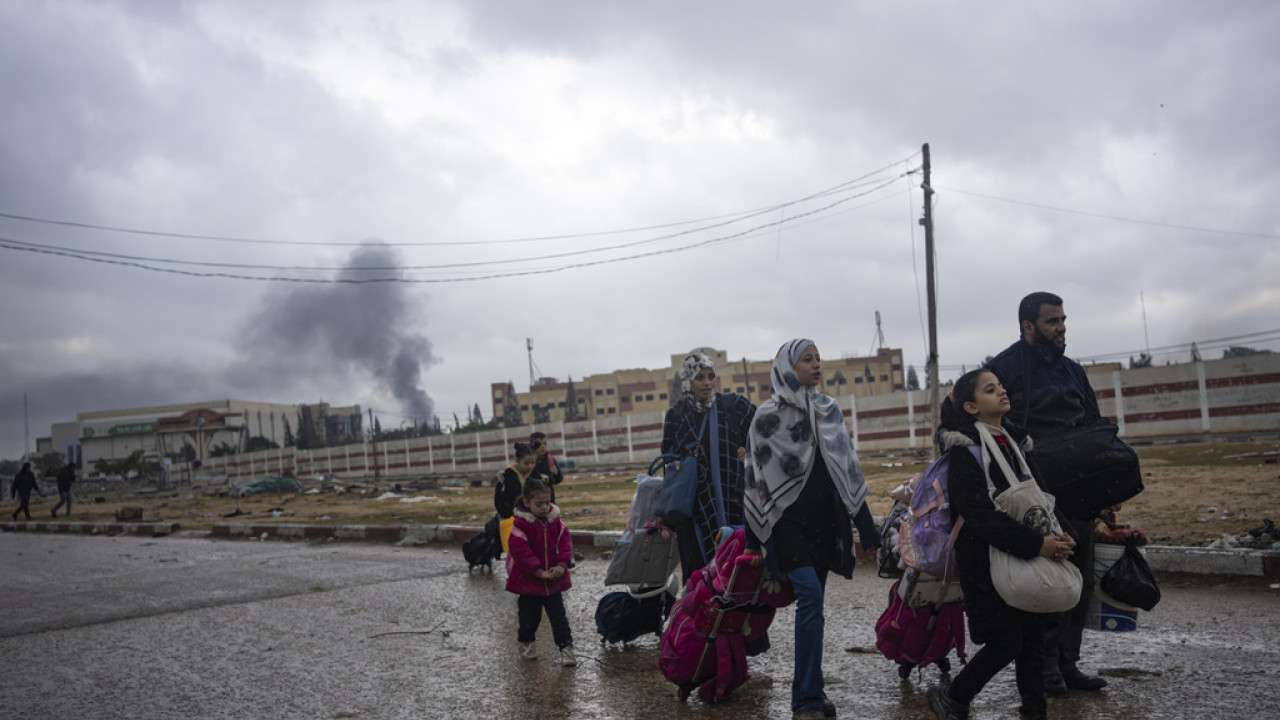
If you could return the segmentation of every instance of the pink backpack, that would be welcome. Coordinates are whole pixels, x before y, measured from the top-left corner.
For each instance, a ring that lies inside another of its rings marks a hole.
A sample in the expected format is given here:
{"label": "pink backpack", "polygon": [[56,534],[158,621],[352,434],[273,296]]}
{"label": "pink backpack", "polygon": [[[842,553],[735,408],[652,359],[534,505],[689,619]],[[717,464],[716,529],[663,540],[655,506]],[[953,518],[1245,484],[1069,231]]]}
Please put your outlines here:
{"label": "pink backpack", "polygon": [[747,681],[745,642],[762,636],[773,620],[775,609],[795,601],[791,583],[771,578],[763,565],[752,566],[742,552],[745,548],[745,534],[738,528],[721,542],[711,563],[690,577],[684,594],[672,609],[671,618],[662,638],[659,668],[668,680],[680,686],[680,699],[686,699],[695,688],[704,702],[715,703]]}
{"label": "pink backpack", "polygon": [[966,662],[963,603],[957,602],[908,608],[899,594],[898,582],[895,582],[889,592],[889,603],[876,624],[876,645],[885,657],[898,663],[900,676],[906,678],[912,668],[945,661],[954,647],[962,663]]}
{"label": "pink backpack", "polygon": [[[954,540],[963,522],[952,524],[948,492],[948,480],[949,468],[948,455],[943,455],[932,463],[916,480],[910,501],[910,512],[903,518],[898,531],[899,553],[905,564],[927,574],[946,579],[955,577]],[[981,464],[981,449],[975,445],[968,448]]]}

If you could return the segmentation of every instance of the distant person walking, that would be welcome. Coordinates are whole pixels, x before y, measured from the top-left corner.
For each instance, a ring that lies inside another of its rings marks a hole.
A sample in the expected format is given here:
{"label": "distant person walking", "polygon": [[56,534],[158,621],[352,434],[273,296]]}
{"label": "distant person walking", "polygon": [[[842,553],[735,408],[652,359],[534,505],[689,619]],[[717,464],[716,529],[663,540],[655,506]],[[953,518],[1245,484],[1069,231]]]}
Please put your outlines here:
{"label": "distant person walking", "polygon": [[31,464],[27,461],[16,475],[10,489],[11,499],[17,497],[20,502],[19,508],[12,515],[13,522],[17,522],[19,512],[24,513],[27,520],[32,520],[29,509],[29,499],[33,489],[43,498],[43,494],[39,489],[37,480],[31,469]]}
{"label": "distant person walking", "polygon": [[564,476],[550,452],[550,448],[544,432],[536,431],[530,434],[529,443],[535,453],[535,463],[532,476],[541,478],[549,485],[551,492],[551,502],[555,504],[556,498],[555,487],[563,482]]}
{"label": "distant person walking", "polygon": [[66,508],[65,515],[69,517],[71,511],[72,497],[72,486],[76,479],[76,468],[74,463],[68,462],[59,472],[56,479],[59,496],[59,502],[51,509],[51,515],[56,518],[58,509],[65,504]]}

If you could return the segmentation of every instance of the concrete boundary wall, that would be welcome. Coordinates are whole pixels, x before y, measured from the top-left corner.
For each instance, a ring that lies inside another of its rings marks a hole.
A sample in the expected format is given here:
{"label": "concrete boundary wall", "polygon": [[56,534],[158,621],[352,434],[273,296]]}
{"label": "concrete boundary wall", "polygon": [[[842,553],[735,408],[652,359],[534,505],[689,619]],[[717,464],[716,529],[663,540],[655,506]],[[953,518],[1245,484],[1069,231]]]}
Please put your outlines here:
{"label": "concrete boundary wall", "polygon": [[[304,450],[285,448],[211,459],[205,463],[203,474],[228,477],[235,482],[288,472],[304,478],[319,476],[403,478],[457,474],[496,474],[511,461],[513,444],[536,430],[546,433],[558,457],[572,460],[577,466],[645,465],[660,453],[664,413],[652,412],[566,423],[561,422],[454,435],[443,435]],[[1158,367],[1090,374],[1102,413],[1117,422],[1122,436],[1131,439],[1252,433],[1280,433],[1280,353]],[[932,425],[927,391],[904,391],[866,397],[838,397],[854,444],[861,453],[930,452]],[[181,464],[174,469],[175,478],[189,477],[190,470]]]}
{"label": "concrete boundary wall", "polygon": [[20,531],[64,534],[117,535],[121,534],[151,536],[155,537],[169,535],[178,531],[181,526],[177,523],[153,522],[126,523],[122,522],[77,522],[52,520],[54,521],[17,521],[0,523],[0,531]]}

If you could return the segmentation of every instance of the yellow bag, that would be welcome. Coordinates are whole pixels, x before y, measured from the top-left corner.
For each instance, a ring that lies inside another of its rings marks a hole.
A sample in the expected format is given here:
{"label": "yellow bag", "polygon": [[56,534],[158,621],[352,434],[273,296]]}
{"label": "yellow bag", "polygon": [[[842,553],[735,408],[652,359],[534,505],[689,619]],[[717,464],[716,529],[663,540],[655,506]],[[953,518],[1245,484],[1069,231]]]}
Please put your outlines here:
{"label": "yellow bag", "polygon": [[514,516],[500,520],[500,538],[503,552],[509,552],[509,539],[514,523]]}

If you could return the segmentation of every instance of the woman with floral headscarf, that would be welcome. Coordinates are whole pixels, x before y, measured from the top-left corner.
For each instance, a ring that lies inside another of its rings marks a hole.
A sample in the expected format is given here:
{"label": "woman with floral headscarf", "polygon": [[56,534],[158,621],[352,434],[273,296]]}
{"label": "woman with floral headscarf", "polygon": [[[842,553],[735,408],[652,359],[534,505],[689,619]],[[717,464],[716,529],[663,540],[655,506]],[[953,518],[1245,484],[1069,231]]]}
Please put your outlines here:
{"label": "woman with floral headscarf", "polygon": [[696,447],[698,456],[698,487],[693,520],[679,523],[675,526],[683,576],[685,581],[714,556],[716,531],[723,526],[743,525],[743,498],[747,431],[755,415],[756,407],[740,395],[715,392],[715,364],[703,353],[693,352],[685,358],[680,375],[683,398],[670,408],[665,418],[661,452],[683,455],[688,447]]}
{"label": "woman with floral headscarf", "polygon": [[797,600],[794,636],[795,656],[791,703],[794,718],[835,717],[835,709],[825,695],[822,668],[825,581],[830,571],[850,579],[855,561],[850,517],[857,526],[864,550],[879,547],[880,537],[865,501],[867,488],[839,406],[835,399],[818,391],[822,380],[820,355],[812,339],[795,339],[783,345],[776,355],[771,374],[772,396],[759,408],[749,434],[751,451],[745,498],[748,554],[762,551],[773,574],[785,574],[792,582]]}

